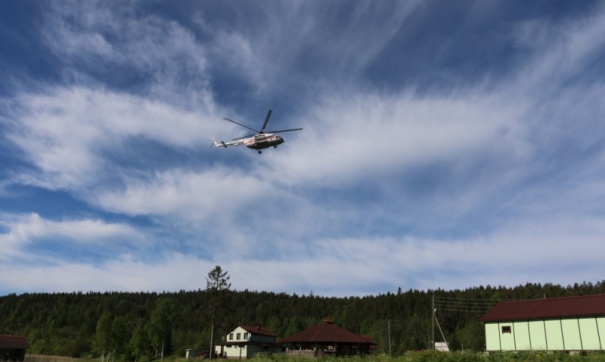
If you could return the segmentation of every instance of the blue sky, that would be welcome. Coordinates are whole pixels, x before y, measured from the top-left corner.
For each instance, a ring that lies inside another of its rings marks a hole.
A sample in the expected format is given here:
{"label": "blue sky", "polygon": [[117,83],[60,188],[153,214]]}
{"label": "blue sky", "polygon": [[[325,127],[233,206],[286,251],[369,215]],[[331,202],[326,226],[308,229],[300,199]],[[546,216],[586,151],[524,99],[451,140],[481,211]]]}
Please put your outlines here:
{"label": "blue sky", "polygon": [[[489,284],[511,286],[529,282],[566,284],[602,281],[605,227],[605,6],[599,1],[387,1],[128,1],[7,1],[0,6],[0,293],[92,291],[170,291],[204,289],[206,274],[217,264],[229,272],[233,288],[331,296],[366,295],[413,289],[457,289]],[[302,132],[283,133],[286,143],[261,155],[242,146],[227,149],[209,148],[212,138],[228,140],[250,132],[223,120],[224,116],[260,129],[269,108],[273,110],[268,129],[305,128]]]}

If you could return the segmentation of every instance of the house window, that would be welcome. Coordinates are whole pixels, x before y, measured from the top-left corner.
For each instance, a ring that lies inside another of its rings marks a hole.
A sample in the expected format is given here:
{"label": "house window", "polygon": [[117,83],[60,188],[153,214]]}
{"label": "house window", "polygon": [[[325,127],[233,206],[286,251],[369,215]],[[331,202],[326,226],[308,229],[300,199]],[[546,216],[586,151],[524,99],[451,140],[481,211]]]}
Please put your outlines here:
{"label": "house window", "polygon": [[248,340],[248,333],[246,333],[248,332],[244,333],[244,340]]}
{"label": "house window", "polygon": [[240,340],[241,338],[241,333],[237,333],[237,338],[235,339]]}
{"label": "house window", "polygon": [[511,326],[503,326],[501,327],[502,333],[503,334],[509,334],[513,331],[511,331]]}
{"label": "house window", "polygon": [[230,333],[229,338],[229,340],[233,340],[233,333]]}

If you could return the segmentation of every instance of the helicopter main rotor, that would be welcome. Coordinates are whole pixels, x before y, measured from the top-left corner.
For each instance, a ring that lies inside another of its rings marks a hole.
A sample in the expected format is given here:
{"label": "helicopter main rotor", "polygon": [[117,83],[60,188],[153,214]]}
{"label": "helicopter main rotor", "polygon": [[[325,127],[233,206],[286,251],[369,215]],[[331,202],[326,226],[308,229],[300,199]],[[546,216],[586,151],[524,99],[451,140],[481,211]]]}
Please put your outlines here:
{"label": "helicopter main rotor", "polygon": [[[268,123],[270,117],[272,113],[272,109],[269,109],[268,113],[261,129],[257,130],[253,128],[243,124],[235,121],[228,118],[224,118],[225,120],[243,127],[253,131],[257,133],[254,134],[240,137],[233,139],[236,140],[246,138],[258,135],[262,135],[265,134],[265,130],[265,129]],[[303,130],[301,129],[303,128],[297,128],[293,129],[277,130],[270,131],[266,131],[268,133],[278,133]]]}

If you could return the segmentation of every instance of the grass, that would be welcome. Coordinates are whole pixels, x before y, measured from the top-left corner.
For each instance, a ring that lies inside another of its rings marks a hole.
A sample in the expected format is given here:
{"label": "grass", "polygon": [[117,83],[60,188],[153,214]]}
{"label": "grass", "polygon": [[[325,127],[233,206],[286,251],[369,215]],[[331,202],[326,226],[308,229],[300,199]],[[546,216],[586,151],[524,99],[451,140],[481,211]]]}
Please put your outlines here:
{"label": "grass", "polygon": [[[552,362],[559,361],[605,361],[605,353],[572,354],[562,353],[533,352],[503,353],[463,352],[452,352],[448,353],[433,351],[424,351],[420,352],[409,352],[401,356],[396,357],[392,357],[382,354],[368,356],[342,357],[323,357],[318,359],[322,362],[430,362],[505,362],[528,361]],[[290,358],[277,355],[273,357],[254,358],[254,362],[308,362],[310,358]]]}
{"label": "grass", "polygon": [[69,357],[57,356],[37,355],[27,354],[25,356],[24,362],[82,362],[83,360],[84,359],[73,358]]}
{"label": "grass", "polygon": [[[367,356],[339,357],[328,356],[317,358],[298,358],[288,357],[284,355],[275,355],[268,357],[260,357],[252,359],[251,362],[310,362],[315,359],[321,362],[476,362],[507,362],[528,361],[551,362],[576,361],[605,361],[605,353],[601,352],[597,352],[581,354],[572,354],[553,352],[520,352],[516,353],[508,352],[491,353],[473,352],[452,352],[448,353],[433,351],[424,351],[420,352],[409,352],[401,356],[394,357],[390,357],[384,354],[379,354]],[[26,355],[24,362],[86,362],[99,361],[99,358],[89,359],[83,359],[55,356],[33,355]],[[199,358],[191,360],[179,357],[168,357],[163,359],[166,362],[198,362],[207,361]],[[221,360],[216,362],[227,362],[230,360]],[[154,362],[159,362],[159,360],[154,360]]]}

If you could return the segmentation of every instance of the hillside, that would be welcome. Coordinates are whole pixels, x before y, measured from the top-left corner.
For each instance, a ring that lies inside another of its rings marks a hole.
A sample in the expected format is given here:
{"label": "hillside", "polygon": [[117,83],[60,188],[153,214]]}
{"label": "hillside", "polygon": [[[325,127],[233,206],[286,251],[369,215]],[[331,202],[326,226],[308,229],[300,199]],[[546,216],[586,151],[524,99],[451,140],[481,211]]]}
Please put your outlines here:
{"label": "hillside", "polygon": [[[217,314],[217,326],[215,332],[215,343],[220,343],[220,336],[238,324],[263,325],[282,338],[315,324],[326,318],[355,333],[372,336],[380,352],[389,352],[389,339],[392,355],[399,355],[407,350],[426,349],[431,345],[431,313],[433,300],[439,322],[452,349],[482,350],[484,342],[483,327],[477,319],[498,301],[605,293],[605,280],[596,284],[584,283],[566,287],[549,284],[528,284],[511,288],[490,286],[448,291],[439,289],[426,291],[411,290],[364,297],[329,297],[253,291],[226,291]],[[0,296],[0,334],[27,335],[31,346],[27,353],[79,357],[100,355],[108,350],[121,358],[151,357],[164,346],[165,355],[173,354],[183,356],[187,348],[207,348],[210,340],[210,323],[209,294],[204,290],[170,293],[81,293],[28,294]]]}

